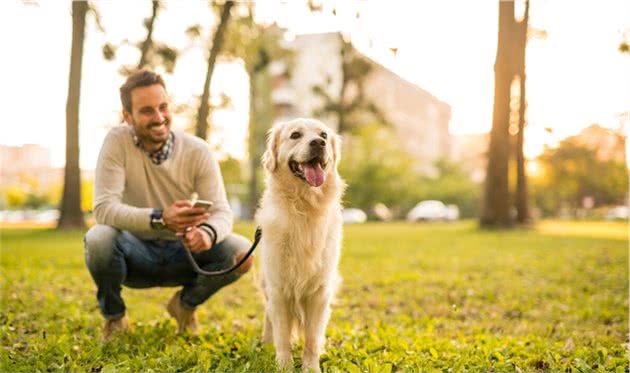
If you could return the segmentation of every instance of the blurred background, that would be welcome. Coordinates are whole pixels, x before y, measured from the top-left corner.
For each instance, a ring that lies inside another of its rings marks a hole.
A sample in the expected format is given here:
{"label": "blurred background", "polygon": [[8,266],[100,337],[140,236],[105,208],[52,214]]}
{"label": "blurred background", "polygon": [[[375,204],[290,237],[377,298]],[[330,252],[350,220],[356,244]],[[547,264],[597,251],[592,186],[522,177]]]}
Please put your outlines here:
{"label": "blurred background", "polygon": [[513,1],[341,1],[315,0],[238,2],[226,1],[9,1],[0,3],[0,27],[5,52],[0,73],[4,123],[0,143],[0,225],[40,224],[71,228],[91,223],[93,178],[98,152],[107,131],[122,122],[118,89],[131,70],[146,66],[164,75],[174,110],[174,127],[202,137],[219,156],[230,202],[238,219],[250,219],[264,185],[260,161],[268,128],[275,122],[309,115],[321,119],[342,134],[344,142],[340,172],[349,185],[344,198],[346,223],[359,223],[369,220],[449,221],[475,218],[484,226],[508,227],[551,216],[569,219],[628,219],[628,177],[626,140],[630,118],[630,1],[567,1],[553,0]]}

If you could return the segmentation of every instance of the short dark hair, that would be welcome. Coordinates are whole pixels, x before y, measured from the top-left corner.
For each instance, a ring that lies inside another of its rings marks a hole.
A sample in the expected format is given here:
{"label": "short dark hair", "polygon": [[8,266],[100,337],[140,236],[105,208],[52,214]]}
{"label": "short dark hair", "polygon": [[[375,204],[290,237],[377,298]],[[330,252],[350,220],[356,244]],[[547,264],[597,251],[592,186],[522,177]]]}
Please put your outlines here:
{"label": "short dark hair", "polygon": [[124,110],[130,113],[132,112],[131,91],[136,88],[150,86],[156,84],[160,84],[165,90],[166,88],[163,78],[158,73],[142,69],[131,74],[120,88],[120,97]]}

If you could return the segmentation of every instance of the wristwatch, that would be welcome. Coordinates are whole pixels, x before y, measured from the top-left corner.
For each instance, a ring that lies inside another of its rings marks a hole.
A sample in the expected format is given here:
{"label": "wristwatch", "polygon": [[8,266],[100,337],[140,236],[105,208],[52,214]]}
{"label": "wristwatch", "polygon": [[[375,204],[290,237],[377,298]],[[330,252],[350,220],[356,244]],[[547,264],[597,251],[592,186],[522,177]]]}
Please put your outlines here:
{"label": "wristwatch", "polygon": [[165,229],[166,225],[163,218],[163,210],[159,209],[153,209],[153,210],[150,216],[150,225],[152,229],[157,230]]}

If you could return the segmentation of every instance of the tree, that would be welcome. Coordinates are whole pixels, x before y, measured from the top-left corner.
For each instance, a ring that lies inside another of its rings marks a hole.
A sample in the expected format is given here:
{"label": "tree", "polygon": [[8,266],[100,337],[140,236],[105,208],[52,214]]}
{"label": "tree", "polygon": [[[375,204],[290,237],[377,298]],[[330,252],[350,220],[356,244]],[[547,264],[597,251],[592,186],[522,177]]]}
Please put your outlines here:
{"label": "tree", "polygon": [[145,25],[147,29],[147,36],[145,40],[141,45],[141,55],[140,60],[137,67],[139,69],[143,68],[147,63],[148,58],[149,54],[152,49],[153,45],[153,33],[155,21],[156,20],[159,8],[159,2],[155,0],[152,3],[152,13],[151,17],[145,20]]}
{"label": "tree", "polygon": [[618,49],[620,53],[629,54],[630,54],[630,28],[628,28],[623,31],[623,39],[620,43]]}
{"label": "tree", "polygon": [[323,106],[312,114],[318,116],[325,114],[332,114],[336,116],[338,125],[337,132],[342,134],[357,127],[359,122],[364,122],[366,114],[371,115],[371,119],[384,124],[388,123],[384,115],[371,100],[365,97],[363,85],[365,80],[372,69],[372,64],[354,48],[351,43],[345,40],[341,34],[339,34],[340,46],[341,68],[340,72],[341,78],[340,90],[336,96],[332,96],[321,86],[313,86],[313,93],[322,98],[323,102]]}
{"label": "tree", "polygon": [[[508,178],[510,151],[510,111],[511,87],[516,77],[522,72],[521,91],[523,104],[521,105],[522,115],[518,123],[524,127],[525,94],[524,66],[526,35],[527,26],[526,21],[516,22],[514,15],[514,0],[499,2],[499,26],[497,51],[495,65],[495,88],[493,118],[488,155],[488,161],[480,221],[482,226],[508,227],[513,223],[510,214],[510,199]],[[524,157],[521,164],[522,168],[521,192],[525,192],[524,173]],[[522,152],[522,137],[518,143],[521,147],[518,152]]]}
{"label": "tree", "polygon": [[88,3],[84,1],[74,1],[72,5],[72,44],[67,102],[66,109],[66,161],[64,177],[64,186],[62,198],[60,216],[57,228],[64,229],[85,228],[85,223],[81,209],[81,189],[79,159],[79,112],[81,81],[81,74],[85,33],[86,14],[88,9]]}
{"label": "tree", "polygon": [[525,0],[525,11],[523,21],[515,23],[516,42],[514,48],[516,56],[517,72],[519,87],[518,129],[516,143],[516,166],[517,170],[516,195],[515,202],[517,214],[516,218],[518,223],[523,224],[528,222],[530,218],[528,203],[528,193],[526,169],[524,150],[524,136],[525,122],[526,100],[526,75],[525,70],[527,35],[529,15],[529,0]]}
{"label": "tree", "polygon": [[596,206],[612,204],[623,204],[626,198],[628,187],[628,172],[625,162],[614,158],[604,159],[598,156],[597,149],[589,147],[580,143],[577,138],[573,137],[560,142],[557,148],[547,148],[537,159],[543,171],[540,177],[535,180],[534,197],[538,205],[547,213],[557,213],[561,207],[567,207],[573,209],[581,208],[585,197],[593,198]]}
{"label": "tree", "polygon": [[200,102],[197,118],[196,131],[195,130],[196,136],[206,140],[207,136],[208,125],[209,105],[208,101],[210,96],[210,89],[211,81],[217,57],[221,49],[223,43],[225,31],[230,18],[230,13],[235,1],[228,0],[222,7],[219,23],[215,32],[211,48],[209,52],[207,69],[203,92]]}
{"label": "tree", "polygon": [[136,43],[132,43],[127,39],[116,45],[108,42],[103,46],[102,51],[103,56],[106,60],[111,61],[115,60],[117,51],[120,47],[131,45],[140,50],[140,56],[137,65],[124,65],[120,67],[119,73],[126,76],[139,69],[147,67],[154,69],[158,66],[163,66],[165,70],[169,73],[173,72],[176,63],[179,56],[179,51],[173,47],[161,42],[155,41],[153,37],[154,30],[161,6],[158,0],[151,1],[152,9],[151,16],[144,20],[144,26],[146,29],[146,36],[143,41]]}
{"label": "tree", "polygon": [[276,25],[265,26],[255,23],[251,4],[241,4],[247,7],[246,15],[235,20],[226,35],[225,55],[242,59],[249,78],[249,133],[248,140],[250,171],[249,186],[249,212],[253,217],[261,187],[260,182],[260,159],[264,151],[265,138],[267,130],[271,127],[274,117],[274,111],[271,97],[272,89],[271,75],[269,68],[272,61],[283,61],[286,68],[290,65],[290,52],[280,43],[285,32]]}

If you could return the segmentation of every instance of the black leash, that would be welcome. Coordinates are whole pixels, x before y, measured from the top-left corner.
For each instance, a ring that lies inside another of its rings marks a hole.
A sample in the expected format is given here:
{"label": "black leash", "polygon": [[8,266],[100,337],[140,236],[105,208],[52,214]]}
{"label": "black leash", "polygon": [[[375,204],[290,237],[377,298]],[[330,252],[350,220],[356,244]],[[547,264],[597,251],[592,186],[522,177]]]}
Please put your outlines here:
{"label": "black leash", "polygon": [[[201,275],[210,276],[219,276],[228,274],[232,272],[242,265],[251,255],[257,246],[260,240],[262,235],[262,231],[260,227],[257,227],[255,234],[254,241],[251,247],[244,257],[237,263],[230,268],[217,271],[206,271],[200,268],[193,257],[189,249],[184,246],[184,250],[187,255],[187,257],[195,272]],[[217,242],[213,242],[213,247],[215,243]]]}

